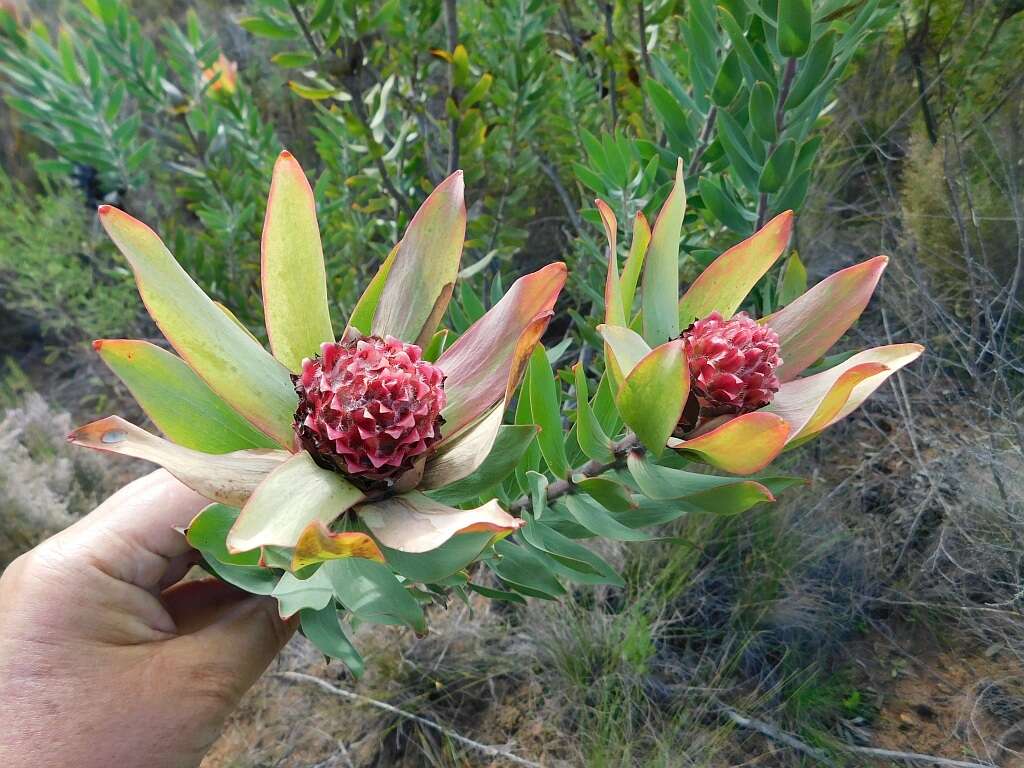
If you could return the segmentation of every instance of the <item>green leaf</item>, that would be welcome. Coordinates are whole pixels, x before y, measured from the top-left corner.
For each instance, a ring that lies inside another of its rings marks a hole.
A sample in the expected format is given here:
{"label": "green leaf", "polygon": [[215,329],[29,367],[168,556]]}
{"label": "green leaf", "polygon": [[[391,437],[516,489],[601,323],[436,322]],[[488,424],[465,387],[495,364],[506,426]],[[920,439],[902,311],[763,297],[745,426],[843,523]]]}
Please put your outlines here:
{"label": "green leaf", "polygon": [[787,305],[795,299],[805,293],[807,289],[807,271],[795,250],[787,260],[784,268],[781,274],[778,289],[778,305],[782,306]]}
{"label": "green leaf", "polygon": [[682,159],[678,158],[673,187],[655,222],[644,268],[642,289],[643,335],[648,344],[657,345],[678,336],[680,331],[677,307],[679,284],[679,248],[683,218],[686,210],[686,193],[684,188]]}
{"label": "green leaf", "polygon": [[286,369],[219,309],[183,270],[154,232],[137,220],[110,206],[100,206],[100,221],[133,268],[140,293],[154,321],[179,354],[206,383],[244,418],[284,447],[291,446],[294,437],[291,423],[297,399]]}
{"label": "green leaf", "polygon": [[796,145],[794,139],[790,138],[785,140],[774,149],[764,167],[758,182],[758,187],[762,192],[771,193],[778,191],[787,181],[796,153]]}
{"label": "green leaf", "polygon": [[644,83],[644,87],[656,112],[660,117],[666,133],[678,150],[694,146],[697,138],[690,127],[688,117],[683,108],[668,89],[652,78],[647,78]]}
{"label": "green leaf", "polygon": [[590,459],[606,463],[612,461],[613,457],[610,438],[604,432],[599,421],[591,408],[589,400],[589,389],[582,363],[577,363],[573,368],[575,380],[577,402],[576,417],[576,433],[578,442],[584,454]]}
{"label": "green leaf", "polygon": [[791,110],[800,106],[826,78],[831,66],[836,37],[836,33],[832,30],[828,30],[815,41],[809,54],[801,64],[798,74],[786,99],[784,106],[786,110]]}
{"label": "green leaf", "polygon": [[304,451],[296,454],[273,470],[257,488],[244,506],[228,537],[228,549],[239,552],[267,545],[293,547],[310,523],[318,521],[328,525],[345,511],[363,498],[363,493],[339,474],[319,467],[308,453]]}
{"label": "green leaf", "polygon": [[523,539],[532,546],[548,554],[556,561],[571,571],[586,575],[599,577],[599,582],[590,583],[607,583],[623,587],[624,582],[611,566],[590,550],[566,537],[544,524],[536,521],[530,513],[524,513],[523,517],[526,522],[520,533]]}
{"label": "green leaf", "polygon": [[459,105],[462,110],[467,110],[485,97],[493,83],[493,76],[486,72],[469,91],[462,100]]}
{"label": "green leaf", "polygon": [[630,474],[645,495],[654,501],[683,500],[692,505],[718,513],[738,513],[764,501],[774,501],[774,496],[765,486],[755,481],[693,473],[656,465],[635,454],[631,454],[627,459]]}
{"label": "green leaf", "polygon": [[341,626],[337,610],[332,605],[319,610],[305,609],[300,612],[300,620],[303,633],[325,656],[340,660],[357,679],[362,676],[365,666],[363,659]]}
{"label": "green leaf", "polygon": [[652,538],[646,534],[625,526],[613,517],[600,503],[588,496],[579,494],[571,494],[564,497],[564,506],[572,517],[582,526],[596,535],[610,539],[622,541],[643,541]]}
{"label": "green leaf", "polygon": [[223,581],[251,594],[267,596],[271,595],[279,579],[278,572],[265,568],[256,568],[248,566],[237,566],[221,562],[208,556],[200,550],[204,557],[204,566],[212,573]]}
{"label": "green leaf", "polygon": [[534,422],[539,425],[541,430],[537,437],[541,452],[550,471],[557,477],[567,477],[569,470],[567,459],[565,455],[558,386],[542,345],[536,344],[529,360],[530,380],[530,406]]}
{"label": "green leaf", "polygon": [[631,493],[622,483],[608,476],[582,478],[574,483],[576,488],[590,496],[604,507],[614,512],[624,512],[635,507],[637,502],[633,499]]}
{"label": "green leaf", "polygon": [[777,39],[778,47],[783,56],[798,58],[806,53],[810,44],[812,28],[812,13],[811,0],[778,0],[778,16]]}
{"label": "green leaf", "polygon": [[451,505],[460,504],[477,498],[493,488],[514,472],[516,466],[534,441],[537,434],[537,427],[531,423],[527,425],[503,425],[499,428],[493,447],[484,462],[472,473],[466,477],[442,488],[429,491],[427,495],[440,502]]}
{"label": "green leaf", "polygon": [[526,477],[528,490],[532,503],[532,510],[535,517],[537,518],[541,517],[546,508],[546,491],[548,484],[548,480],[546,476],[538,472],[532,471],[526,471]]}
{"label": "green leaf", "polygon": [[681,339],[675,339],[655,348],[642,359],[625,378],[616,399],[619,412],[623,420],[636,434],[645,447],[656,457],[660,455],[680,419],[689,391],[689,377]]}
{"label": "green leaf", "polygon": [[779,194],[775,199],[772,207],[776,210],[793,210],[801,207],[809,189],[811,171],[806,171],[790,180],[788,184]]}
{"label": "green leaf", "polygon": [[261,272],[265,321],[272,350],[276,358],[294,373],[300,372],[303,358],[311,358],[319,352],[322,343],[334,341],[327,296],[325,267],[313,191],[299,163],[289,152],[283,150],[275,164],[263,228]]}
{"label": "green leaf", "polygon": [[408,591],[399,583],[389,568],[373,561],[360,558],[346,558],[327,562],[321,567],[327,571],[339,601],[360,620],[373,623],[393,625],[407,625],[420,634],[426,633],[426,623],[421,607]]}
{"label": "green leaf", "polygon": [[457,534],[436,549],[421,553],[408,553],[382,546],[382,550],[389,565],[397,572],[411,582],[430,583],[436,582],[461,570],[477,559],[493,537],[491,532]]}
{"label": "green leaf", "polygon": [[271,61],[278,66],[285,68],[300,68],[307,67],[315,61],[315,55],[311,52],[281,52],[271,57]]}
{"label": "green leaf", "polygon": [[621,283],[622,300],[627,323],[631,317],[636,288],[641,275],[643,265],[651,237],[651,229],[642,212],[638,212],[635,218],[631,246],[622,270]]}
{"label": "green leaf", "polygon": [[300,579],[288,571],[283,573],[271,595],[278,600],[279,612],[282,618],[287,618],[305,609],[318,611],[332,604],[334,595],[333,587],[326,573],[320,568],[307,579]]}
{"label": "green leaf", "polygon": [[190,545],[208,557],[229,565],[259,568],[260,553],[258,549],[236,554],[230,553],[226,547],[226,538],[239,513],[239,509],[216,503],[204,508],[191,522],[186,532],[186,539]]}
{"label": "green leaf", "polygon": [[264,17],[247,17],[239,21],[240,26],[255,36],[271,39],[282,40],[293,39],[298,37],[298,31],[290,26],[282,25]]}
{"label": "green leaf", "polygon": [[399,244],[394,247],[382,263],[359,299],[350,317],[348,326],[368,336],[371,332],[373,318],[387,279],[398,252]]}
{"label": "green leaf", "polygon": [[759,80],[751,89],[749,105],[749,111],[750,121],[761,140],[767,143],[771,143],[775,141],[777,133],[776,128],[775,101],[774,95],[769,85]]}
{"label": "green leaf", "polygon": [[732,42],[733,46],[746,70],[744,74],[751,85],[758,80],[772,83],[775,79],[773,73],[755,54],[748,40],[744,31],[725,7],[720,6],[718,10],[719,14],[719,20]]}
{"label": "green leaf", "polygon": [[525,605],[526,601],[522,596],[514,592],[503,590],[495,589],[472,583],[467,585],[470,590],[490,599]]}
{"label": "green leaf", "polygon": [[234,411],[177,356],[148,342],[129,340],[101,340],[93,344],[103,361],[122,381],[155,424],[174,443],[206,453],[218,454],[246,448],[276,448],[273,440],[257,430]]}
{"label": "green leaf", "polygon": [[500,558],[495,561],[488,561],[488,565],[498,577],[518,591],[530,596],[551,599],[567,593],[543,558],[533,549],[507,541],[499,541],[494,547]]}
{"label": "green leaf", "polygon": [[738,92],[743,81],[743,76],[737,51],[733,49],[728,54],[723,61],[715,79],[711,92],[712,101],[718,106],[723,108],[731,104]]}

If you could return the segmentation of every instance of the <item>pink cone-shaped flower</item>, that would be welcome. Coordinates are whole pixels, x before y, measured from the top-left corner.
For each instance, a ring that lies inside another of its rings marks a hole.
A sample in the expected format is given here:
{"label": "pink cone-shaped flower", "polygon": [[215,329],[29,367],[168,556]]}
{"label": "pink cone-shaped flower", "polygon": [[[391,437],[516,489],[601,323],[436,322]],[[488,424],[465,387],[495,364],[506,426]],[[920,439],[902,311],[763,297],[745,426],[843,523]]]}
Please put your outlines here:
{"label": "pink cone-shaped flower", "polygon": [[299,398],[294,427],[302,445],[322,467],[339,470],[357,480],[387,481],[394,478],[412,467],[415,460],[440,439],[441,411],[447,403],[443,387],[444,376],[438,367],[421,359],[421,348],[390,337],[370,336],[342,343],[324,343],[317,358],[303,360],[301,373],[293,378]]}
{"label": "pink cone-shaped flower", "polygon": [[775,371],[782,363],[779,353],[779,335],[768,326],[759,324],[742,311],[727,321],[716,311],[695,323],[682,334],[685,353],[692,379],[692,389],[698,400],[703,415],[712,416],[750,412],[769,404],[781,386]]}

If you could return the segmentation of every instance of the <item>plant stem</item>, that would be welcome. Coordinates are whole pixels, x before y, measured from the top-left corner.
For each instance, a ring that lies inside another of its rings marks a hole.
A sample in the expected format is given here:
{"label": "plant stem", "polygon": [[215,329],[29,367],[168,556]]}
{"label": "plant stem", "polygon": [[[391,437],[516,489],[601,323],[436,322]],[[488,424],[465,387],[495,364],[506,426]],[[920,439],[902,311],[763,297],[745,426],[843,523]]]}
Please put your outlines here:
{"label": "plant stem", "polygon": [[710,139],[716,122],[717,114],[717,107],[711,107],[708,112],[705,123],[699,138],[699,143],[694,153],[686,173],[688,177],[692,176],[700,170],[703,156],[710,144]]}
{"label": "plant stem", "polygon": [[638,8],[638,17],[637,17],[639,37],[639,44],[642,60],[646,71],[650,78],[654,76],[650,55],[648,49],[646,35],[646,27],[645,0],[638,0],[637,4]]}
{"label": "plant stem", "polygon": [[611,116],[611,126],[613,133],[617,125],[618,114],[616,90],[617,86],[615,69],[613,57],[614,45],[614,35],[613,24],[614,4],[607,1],[604,5],[605,31],[605,45],[607,54],[608,82]]}
{"label": "plant stem", "polygon": [[289,0],[288,4],[293,16],[294,17],[310,47],[313,51],[318,59],[323,56],[323,51],[317,43],[306,21],[294,0]]}
{"label": "plant stem", "polygon": [[[456,4],[456,0],[445,0],[444,5],[445,22],[449,54],[453,55],[458,44],[459,35]],[[458,168],[460,151],[458,138],[459,122],[458,118],[449,116],[448,120],[449,132],[447,174],[452,174]],[[458,106],[458,96],[456,84],[456,73],[454,63],[450,61],[448,79],[448,97]]]}
{"label": "plant stem", "polygon": [[[627,455],[634,450],[642,449],[635,434],[628,432],[625,437],[611,446],[611,451],[614,457],[612,461],[606,462],[591,460],[570,473],[570,477],[557,480],[547,486],[545,496],[547,501],[551,502],[562,496],[570,494],[576,491],[576,481],[572,478],[587,478],[596,477],[612,469],[620,468],[625,465]],[[531,507],[532,499],[528,494],[524,494],[509,506],[509,512],[513,514],[519,514]]]}
{"label": "plant stem", "polygon": [[[787,62],[780,88],[775,116],[776,130],[777,137],[782,133],[785,126],[785,105],[797,71],[797,58],[790,58]],[[762,192],[759,196],[758,202],[757,221],[754,231],[760,230],[766,222],[768,211],[768,194]],[[778,146],[778,138],[769,147],[767,154],[768,159]]]}

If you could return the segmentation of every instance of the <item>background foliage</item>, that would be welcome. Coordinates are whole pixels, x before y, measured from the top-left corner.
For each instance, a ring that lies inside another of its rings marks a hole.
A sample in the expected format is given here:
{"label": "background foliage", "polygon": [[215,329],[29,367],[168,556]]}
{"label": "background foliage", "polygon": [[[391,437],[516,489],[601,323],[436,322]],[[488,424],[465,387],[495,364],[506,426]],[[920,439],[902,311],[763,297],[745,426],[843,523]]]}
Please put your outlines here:
{"label": "background foliage", "polygon": [[[407,650],[387,645],[375,653],[377,694],[498,743],[513,733],[535,756],[589,764],[735,764],[779,747],[728,714],[756,715],[815,749],[868,743],[939,752],[950,742],[930,742],[924,714],[910,733],[886,727],[917,703],[892,704],[917,657],[939,668],[947,646],[909,645],[931,631],[980,663],[962,702],[939,707],[935,691],[925,696],[941,732],[965,721],[949,756],[1000,761],[1021,748],[1010,732],[1021,700],[1022,488],[1022,154],[1021,3],[946,0],[814,1],[812,32],[802,33],[801,2],[431,0],[252,0],[229,4],[49,0],[2,15],[3,169],[0,179],[0,333],[11,405],[32,385],[74,411],[88,412],[120,394],[93,383],[86,343],[95,336],[153,334],[122,263],[95,230],[91,207],[105,200],[156,223],[192,277],[260,334],[259,239],[271,163],[282,145],[297,154],[315,184],[336,325],[343,319],[427,191],[456,166],[466,169],[470,217],[465,267],[448,323],[462,330],[520,273],[558,257],[571,265],[569,289],[546,341],[558,371],[601,344],[585,330],[603,309],[603,240],[591,199],[600,195],[629,229],[640,212],[653,221],[681,154],[689,200],[681,265],[691,278],[716,254],[782,208],[797,208],[796,256],[751,295],[760,314],[784,302],[788,285],[882,251],[894,256],[881,297],[853,335],[851,347],[908,337],[925,340],[931,351],[922,369],[903,376],[877,408],[785,466],[818,482],[789,505],[717,519],[693,514],[677,529],[685,545],[656,543],[600,552],[625,574],[626,585],[570,590],[558,608],[505,606],[470,619],[456,608],[450,629]],[[107,487],[76,465],[62,465],[41,523],[9,500],[11,554],[80,513]],[[462,748],[429,730],[376,720],[373,759],[451,765]],[[0,427],[17,459],[0,481],[10,487],[37,453],[70,461],[22,425],[49,420],[32,400]],[[285,759],[294,722],[282,719],[280,747],[253,745],[272,723],[258,706],[233,727],[240,740],[224,758]],[[505,731],[466,714],[475,709],[512,720]],[[228,67],[215,74],[222,53],[239,68],[233,89]],[[808,761],[808,754],[788,749],[770,759]],[[861,642],[881,643],[885,652],[857,654]],[[501,654],[534,660],[526,666],[493,660]],[[298,654],[290,668],[310,669],[316,660]],[[463,652],[441,654],[446,634]]]}

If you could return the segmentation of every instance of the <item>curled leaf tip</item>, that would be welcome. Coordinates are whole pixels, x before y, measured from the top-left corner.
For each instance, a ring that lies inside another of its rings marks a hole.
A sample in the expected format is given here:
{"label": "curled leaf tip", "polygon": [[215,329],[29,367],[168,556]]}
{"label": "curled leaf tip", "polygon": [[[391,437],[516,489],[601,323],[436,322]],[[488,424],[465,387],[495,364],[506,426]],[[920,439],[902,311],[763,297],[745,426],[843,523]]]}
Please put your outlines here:
{"label": "curled leaf tip", "polygon": [[101,217],[108,214],[113,211],[113,207],[107,204],[103,204],[97,207],[97,212]]}
{"label": "curled leaf tip", "polygon": [[92,343],[92,348],[96,351],[100,351],[103,344],[103,340],[96,339]]}
{"label": "curled leaf tip", "polygon": [[293,158],[293,156],[287,149],[283,149],[278,156],[282,160],[288,160]]}

